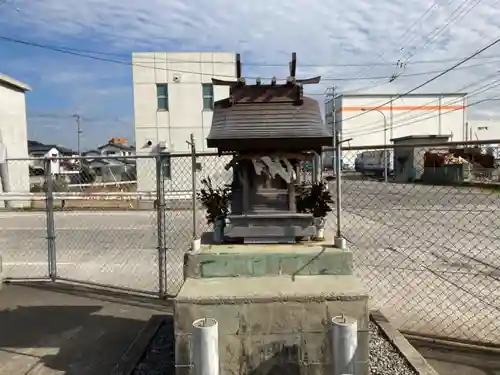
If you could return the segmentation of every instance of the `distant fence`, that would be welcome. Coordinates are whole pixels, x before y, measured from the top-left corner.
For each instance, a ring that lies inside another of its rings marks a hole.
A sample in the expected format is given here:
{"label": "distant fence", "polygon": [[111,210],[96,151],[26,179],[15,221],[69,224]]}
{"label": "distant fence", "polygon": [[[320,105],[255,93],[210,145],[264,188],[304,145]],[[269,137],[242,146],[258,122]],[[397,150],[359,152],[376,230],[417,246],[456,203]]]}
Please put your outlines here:
{"label": "distant fence", "polygon": [[[323,170],[323,177],[330,181],[331,191],[335,193],[335,180],[341,176],[341,218],[340,233],[354,253],[356,272],[368,289],[372,298],[372,307],[381,309],[399,329],[416,333],[493,344],[500,344],[500,241],[498,213],[500,209],[500,175],[498,167],[498,140],[454,143],[429,143],[395,146],[342,147],[343,171]],[[142,291],[163,296],[176,294],[183,281],[183,258],[193,239],[210,230],[203,209],[195,198],[204,177],[211,177],[216,186],[231,183],[233,174],[225,167],[232,156],[203,153],[137,157],[137,182],[111,184],[85,183],[75,191],[64,191],[48,173],[43,183],[51,188],[31,193],[24,191],[0,194],[0,200],[16,200],[29,206],[35,201],[45,217],[20,216],[19,221],[7,213],[0,217],[13,218],[1,222],[4,241],[7,252],[3,255],[6,275],[10,277],[41,276]],[[369,167],[359,165],[359,156],[366,151],[380,156],[387,149],[391,155],[391,173],[385,182],[385,160],[373,158]],[[337,231],[337,217],[333,214],[327,217],[327,236],[331,242]],[[311,181],[319,171],[304,167],[299,174],[302,181]],[[95,210],[89,214],[57,211],[63,199],[66,208]],[[108,213],[108,209],[142,209],[132,214]],[[454,168],[463,170],[460,178],[452,178],[444,170]],[[44,261],[48,266],[43,269],[38,265]],[[431,171],[442,176],[435,180]],[[23,236],[15,235],[23,227]],[[42,219],[44,229],[37,229]],[[452,149],[468,149],[451,153]]]}

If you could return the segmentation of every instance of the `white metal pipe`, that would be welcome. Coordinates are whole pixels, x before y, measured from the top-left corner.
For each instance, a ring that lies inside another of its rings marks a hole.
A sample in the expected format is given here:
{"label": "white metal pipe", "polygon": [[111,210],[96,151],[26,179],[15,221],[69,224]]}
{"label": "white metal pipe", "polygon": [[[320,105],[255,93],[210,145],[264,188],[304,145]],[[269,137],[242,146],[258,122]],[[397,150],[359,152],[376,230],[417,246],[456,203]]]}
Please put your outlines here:
{"label": "white metal pipe", "polygon": [[210,318],[204,318],[193,321],[193,333],[192,338],[193,342],[192,350],[194,370],[194,375],[219,375],[218,326],[217,320]]}
{"label": "white metal pipe", "polygon": [[332,355],[333,361],[334,375],[355,374],[355,365],[357,345],[357,320],[343,315],[332,318]]}
{"label": "white metal pipe", "polygon": [[[3,139],[1,129],[0,132],[0,192],[10,192],[11,189],[9,175],[9,169],[7,159],[7,144],[3,143]],[[6,208],[10,208],[11,204],[9,200],[4,200],[4,204]]]}

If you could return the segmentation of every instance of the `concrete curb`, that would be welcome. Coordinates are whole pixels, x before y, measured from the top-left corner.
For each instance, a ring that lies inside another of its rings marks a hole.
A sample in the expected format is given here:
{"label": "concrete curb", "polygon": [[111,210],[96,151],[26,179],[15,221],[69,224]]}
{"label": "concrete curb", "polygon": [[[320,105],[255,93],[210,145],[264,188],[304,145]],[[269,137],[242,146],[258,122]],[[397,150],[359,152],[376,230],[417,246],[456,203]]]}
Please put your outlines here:
{"label": "concrete curb", "polygon": [[2,290],[4,282],[3,273],[3,268],[2,257],[0,254],[0,290]]}
{"label": "concrete curb", "polygon": [[[156,212],[156,209],[154,209],[152,203],[150,208],[145,208],[139,207],[137,208],[123,207],[67,207],[63,208],[59,207],[54,207],[54,212],[93,212],[114,211],[118,211],[122,212],[125,211],[134,212],[141,211],[152,212]],[[166,205],[166,211],[192,211],[192,205],[191,201],[186,201],[179,203],[171,204],[167,202]],[[27,207],[23,208],[0,208],[0,212],[46,212],[46,208],[36,208]],[[199,211],[203,211],[203,207],[199,206]]]}
{"label": "concrete curb", "polygon": [[381,330],[387,338],[397,349],[415,371],[420,375],[439,375],[429,364],[424,358],[410,343],[400,332],[393,327],[385,316],[380,311],[376,310],[370,312],[371,319]]}
{"label": "concrete curb", "polygon": [[477,352],[488,353],[500,354],[500,346],[495,344],[490,344],[478,342],[468,342],[444,338],[436,336],[432,336],[422,335],[412,332],[400,331],[410,342],[414,342],[417,344],[421,344],[429,346],[436,346],[440,348],[446,347],[451,349],[449,350],[465,350]]}
{"label": "concrete curb", "polygon": [[163,315],[154,315],[149,320],[142,331],[137,336],[130,346],[121,358],[121,362],[112,370],[111,375],[131,375],[145,354],[148,347],[154,337],[162,325],[166,323],[167,316]]}

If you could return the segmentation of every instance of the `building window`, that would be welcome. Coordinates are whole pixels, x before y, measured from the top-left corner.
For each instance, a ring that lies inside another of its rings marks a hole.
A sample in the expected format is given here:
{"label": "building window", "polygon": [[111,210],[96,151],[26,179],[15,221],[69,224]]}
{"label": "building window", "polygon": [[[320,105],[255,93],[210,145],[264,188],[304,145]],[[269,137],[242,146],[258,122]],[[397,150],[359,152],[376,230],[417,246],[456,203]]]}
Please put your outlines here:
{"label": "building window", "polygon": [[203,110],[213,110],[214,104],[213,89],[213,85],[211,84],[202,84],[203,90]]}
{"label": "building window", "polygon": [[168,84],[157,84],[157,94],[158,110],[163,110],[168,111]]}

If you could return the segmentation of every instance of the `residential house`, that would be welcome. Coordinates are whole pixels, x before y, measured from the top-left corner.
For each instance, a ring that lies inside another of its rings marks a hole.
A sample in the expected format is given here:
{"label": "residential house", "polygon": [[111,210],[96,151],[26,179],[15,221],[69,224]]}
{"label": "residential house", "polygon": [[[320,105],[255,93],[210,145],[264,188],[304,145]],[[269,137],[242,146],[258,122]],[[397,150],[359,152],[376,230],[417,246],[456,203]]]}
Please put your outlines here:
{"label": "residential house", "polygon": [[105,144],[100,146],[95,150],[90,150],[82,154],[87,157],[96,157],[87,160],[89,167],[95,171],[97,179],[103,182],[130,181],[136,179],[136,163],[134,158],[135,152],[135,146],[129,145],[125,138],[112,138]]}
{"label": "residential house", "polygon": [[[48,157],[69,157],[74,156],[77,154],[72,150],[62,146],[54,144],[45,144],[37,141],[29,140],[27,142],[28,148],[28,152],[30,159],[30,175],[44,175],[44,159]],[[73,164],[75,160],[68,160],[68,162],[62,164]],[[55,171],[53,173],[60,173],[59,168],[61,167],[57,167],[57,172]]]}
{"label": "residential house", "polygon": [[50,162],[50,173],[64,176],[69,183],[78,183],[82,180],[81,169],[77,161],[77,152],[62,146],[54,144],[46,144],[36,141],[28,140],[29,165],[30,181],[31,185],[43,185],[45,172],[45,158],[53,158]]}
{"label": "residential house", "polygon": [[108,143],[100,146],[97,149],[102,156],[112,156],[129,157],[135,155],[135,146],[129,145],[127,142],[126,138],[111,138]]}

